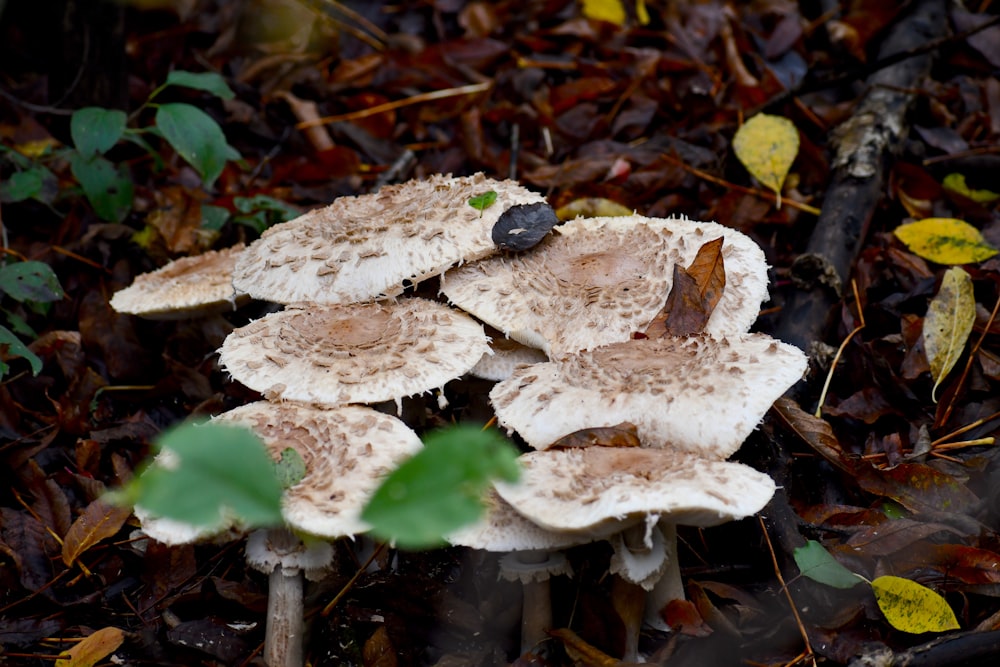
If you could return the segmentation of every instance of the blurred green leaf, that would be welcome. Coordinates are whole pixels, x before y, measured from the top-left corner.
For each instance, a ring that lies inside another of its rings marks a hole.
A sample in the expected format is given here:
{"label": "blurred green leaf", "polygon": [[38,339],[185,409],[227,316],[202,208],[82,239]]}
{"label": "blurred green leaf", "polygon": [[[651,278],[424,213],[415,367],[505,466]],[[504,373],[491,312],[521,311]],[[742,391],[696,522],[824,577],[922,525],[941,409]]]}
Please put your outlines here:
{"label": "blurred green leaf", "polygon": [[819,542],[810,539],[805,546],[797,548],[794,552],[794,559],[802,575],[823,584],[837,588],[850,588],[864,581],[838,562],[833,557]]}
{"label": "blurred green leaf", "polygon": [[122,164],[117,167],[105,158],[100,156],[90,159],[78,154],[72,156],[70,160],[71,171],[81,186],[88,200],[100,218],[112,222],[121,222],[131,210],[133,198],[133,185],[126,165]]}
{"label": "blurred green leaf", "polygon": [[86,107],[75,111],[71,117],[70,126],[71,137],[78,152],[86,159],[90,159],[106,152],[116,144],[122,136],[125,130],[127,117],[123,111],[114,109],[106,109],[99,107]]}
{"label": "blurred green leaf", "polygon": [[281,508],[282,487],[276,476],[273,462],[262,442],[247,428],[224,424],[187,422],[164,433],[157,441],[161,454],[127,486],[119,497],[130,504],[139,506],[155,515],[206,528],[221,527],[234,518],[247,527],[282,525]]}
{"label": "blurred green leaf", "polygon": [[156,115],[156,124],[165,139],[177,152],[180,156],[194,167],[202,177],[204,185],[210,188],[222,172],[227,161],[239,157],[238,153],[229,145],[218,123],[203,111],[189,104],[173,103],[159,106]]}
{"label": "blurred green leaf", "polygon": [[169,72],[165,84],[179,86],[206,91],[226,100],[234,98],[234,93],[223,78],[219,74],[212,72],[192,72],[179,70]]}
{"label": "blurred green leaf", "polygon": [[222,207],[206,204],[201,205],[201,227],[206,230],[217,231],[221,229],[230,216],[228,209]]}
{"label": "blurred green leaf", "polygon": [[426,436],[424,449],[405,462],[384,481],[362,512],[362,519],[372,525],[372,532],[384,540],[393,540],[402,548],[418,549],[436,546],[443,542],[443,536],[479,518],[483,512],[482,497],[492,480],[499,478],[508,481],[516,481],[519,475],[516,449],[495,430],[484,431],[474,426],[458,425],[430,433]]}
{"label": "blurred green leaf", "polygon": [[274,468],[278,481],[283,489],[288,489],[299,483],[306,476],[306,465],[301,455],[293,447],[288,447],[281,452],[279,461],[274,463]]}
{"label": "blurred green leaf", "polygon": [[18,357],[26,359],[29,363],[31,367],[33,375],[37,376],[42,368],[42,360],[30,350],[17,336],[4,326],[0,325],[0,378],[6,375],[9,370],[9,367],[5,360],[11,357]]}
{"label": "blurred green leaf", "polygon": [[9,264],[0,268],[0,291],[20,302],[30,301],[39,302],[49,302],[61,299],[64,293],[57,277],[49,265],[36,261],[26,261]]}

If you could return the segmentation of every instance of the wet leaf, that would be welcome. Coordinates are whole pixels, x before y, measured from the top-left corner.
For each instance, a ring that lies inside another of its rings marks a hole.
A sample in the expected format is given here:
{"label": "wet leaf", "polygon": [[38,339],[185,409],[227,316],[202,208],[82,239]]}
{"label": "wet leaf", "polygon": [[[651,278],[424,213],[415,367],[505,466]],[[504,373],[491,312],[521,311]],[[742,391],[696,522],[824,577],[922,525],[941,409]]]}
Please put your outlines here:
{"label": "wet leaf", "polygon": [[738,129],[732,143],[734,152],[747,171],[765,186],[775,192],[778,198],[777,204],[780,209],[782,187],[799,149],[799,132],[792,122],[783,117],[766,114],[757,114]]}
{"label": "wet leaf", "polygon": [[620,217],[634,215],[634,210],[609,199],[600,197],[589,197],[576,199],[556,209],[556,215],[559,219],[564,221],[579,217]]}
{"label": "wet leaf", "polygon": [[36,261],[24,261],[10,264],[0,267],[0,295],[5,294],[18,301],[49,302],[56,301],[64,297],[64,293],[57,277],[50,266],[42,262]]}
{"label": "wet leaf", "polygon": [[832,587],[845,589],[855,586],[864,581],[842,565],[818,542],[814,540],[809,540],[806,545],[795,549],[794,554],[795,561],[802,575],[818,582]]}
{"label": "wet leaf", "polygon": [[230,425],[187,422],[166,432],[158,441],[162,453],[119,494],[114,495],[115,500],[140,506],[155,515],[202,527],[221,527],[234,516],[247,526],[281,525],[281,486],[276,478],[271,458],[262,442],[249,429]]}
{"label": "wet leaf", "polygon": [[923,258],[941,264],[965,264],[983,261],[996,255],[998,250],[986,242],[979,230],[962,220],[950,218],[928,218],[919,221],[902,225],[895,229],[894,234],[915,254]]}
{"label": "wet leaf", "polygon": [[904,632],[916,634],[927,632],[941,632],[960,628],[954,613],[944,598],[932,590],[908,579],[888,575],[879,577],[872,581],[872,587],[878,604],[889,623],[895,628]]}
{"label": "wet leaf", "polygon": [[113,627],[106,627],[96,631],[78,643],[70,649],[59,654],[60,658],[55,661],[56,667],[91,667],[106,658],[118,648],[124,642],[124,634],[121,629]]}
{"label": "wet leaf", "polygon": [[11,358],[23,358],[27,360],[32,370],[32,375],[37,376],[42,369],[42,360],[28,348],[15,334],[5,327],[0,324],[0,379],[9,371],[9,366],[5,360]]}
{"label": "wet leaf", "polygon": [[521,251],[529,249],[541,242],[559,220],[552,208],[544,202],[539,203],[514,205],[502,213],[492,228],[491,237],[493,243],[503,250]]}
{"label": "wet leaf", "polygon": [[191,105],[182,103],[171,103],[159,106],[156,115],[156,126],[165,138],[181,157],[193,166],[201,176],[205,186],[211,188],[221,173],[227,161],[231,159],[238,159],[239,155],[228,143],[218,123],[203,111]]}
{"label": "wet leaf", "polygon": [[443,536],[477,519],[483,512],[482,496],[492,480],[498,478],[514,482],[518,477],[517,450],[494,430],[485,430],[469,425],[458,425],[429,433],[424,440],[425,447],[390,474],[373,495],[361,515],[362,519],[372,525],[372,533],[384,539],[396,541],[401,547],[416,549],[435,546],[443,543]]}
{"label": "wet leaf", "polygon": [[113,536],[119,531],[131,514],[130,508],[110,504],[99,499],[90,503],[81,515],[73,523],[63,539],[62,560],[68,566],[72,568],[78,557],[100,541]]}
{"label": "wet leaf", "polygon": [[274,464],[277,478],[283,489],[288,489],[301,481],[306,476],[306,465],[301,455],[293,447],[288,447],[281,452],[280,459]]}
{"label": "wet leaf", "polygon": [[939,385],[952,369],[963,351],[975,320],[975,300],[971,277],[961,268],[953,267],[945,273],[939,290],[929,304],[923,327],[923,337],[925,350],[934,382],[932,393],[933,399]]}
{"label": "wet leaf", "polygon": [[124,133],[127,119],[125,112],[120,110],[95,107],[86,107],[75,111],[71,117],[70,126],[71,136],[77,150],[86,160],[105,153],[117,143]]}
{"label": "wet leaf", "polygon": [[879,470],[866,466],[859,465],[855,471],[855,477],[860,487],[870,493],[893,499],[911,511],[964,512],[978,502],[976,495],[957,479],[928,465],[917,463],[902,463],[890,469]]}

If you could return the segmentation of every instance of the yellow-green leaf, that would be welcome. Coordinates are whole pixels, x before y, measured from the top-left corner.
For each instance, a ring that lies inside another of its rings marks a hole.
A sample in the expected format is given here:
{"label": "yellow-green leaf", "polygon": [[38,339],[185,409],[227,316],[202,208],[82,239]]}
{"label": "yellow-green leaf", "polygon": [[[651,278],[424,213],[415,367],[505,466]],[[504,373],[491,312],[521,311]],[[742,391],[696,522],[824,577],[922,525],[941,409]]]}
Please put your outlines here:
{"label": "yellow-green leaf", "polygon": [[121,629],[113,627],[106,627],[96,631],[78,643],[70,649],[61,653],[59,658],[55,662],[55,667],[90,667],[103,660],[113,652],[123,643],[124,635]]}
{"label": "yellow-green leaf", "polygon": [[888,621],[895,628],[907,633],[941,632],[960,628],[954,613],[944,598],[930,589],[910,580],[893,576],[881,576],[872,581],[872,588],[879,606]]}
{"label": "yellow-green leaf", "polygon": [[587,197],[573,200],[556,210],[556,216],[561,220],[568,220],[579,217],[606,217],[629,216],[634,214],[634,210],[607,198],[597,197]]}
{"label": "yellow-green leaf", "polygon": [[932,399],[939,385],[955,365],[965,346],[975,319],[975,301],[971,277],[960,267],[952,267],[945,274],[938,292],[930,302],[923,324],[924,345],[932,377],[935,382],[932,394]]}
{"label": "yellow-green leaf", "polygon": [[899,226],[893,233],[913,252],[923,258],[942,264],[963,264],[983,261],[997,254],[998,250],[987,243],[976,228],[961,220],[949,218],[929,218]]}
{"label": "yellow-green leaf", "polygon": [[737,157],[751,175],[767,187],[775,192],[778,198],[777,204],[780,209],[782,187],[799,149],[799,133],[793,123],[784,117],[765,114],[759,114],[751,118],[738,129],[733,139],[733,149]]}
{"label": "yellow-green leaf", "polygon": [[986,189],[972,189],[967,185],[965,175],[960,173],[949,173],[943,180],[943,186],[947,189],[953,191],[978,203],[988,203],[1000,199],[1000,194]]}
{"label": "yellow-green leaf", "polygon": [[590,19],[605,21],[621,26],[625,25],[627,18],[627,14],[622,0],[581,0],[582,5],[581,10],[584,16]]}

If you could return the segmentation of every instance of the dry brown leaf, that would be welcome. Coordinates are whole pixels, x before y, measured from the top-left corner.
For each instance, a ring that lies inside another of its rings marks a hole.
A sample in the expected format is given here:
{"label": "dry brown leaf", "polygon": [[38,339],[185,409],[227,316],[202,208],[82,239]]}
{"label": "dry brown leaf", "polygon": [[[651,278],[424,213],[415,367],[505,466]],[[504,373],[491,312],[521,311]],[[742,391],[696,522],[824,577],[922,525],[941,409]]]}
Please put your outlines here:
{"label": "dry brown leaf", "polygon": [[576,664],[591,667],[618,667],[622,662],[608,655],[586,642],[574,632],[566,628],[549,630],[549,634],[562,642],[567,654]]}
{"label": "dry brown leaf", "polygon": [[56,667],[91,667],[108,656],[123,643],[124,635],[121,629],[113,627],[105,627],[93,633],[68,650],[60,653],[60,658],[55,661]]}
{"label": "dry brown leaf", "polygon": [[365,643],[363,649],[363,663],[365,667],[395,667],[398,663],[396,655],[396,650],[392,644],[385,626],[381,624],[368,639]]}
{"label": "dry brown leaf", "polygon": [[637,447],[641,446],[637,433],[637,427],[628,421],[613,426],[582,429],[568,434],[560,438],[549,447],[549,449],[561,449],[592,446],[619,447]]}
{"label": "dry brown leaf", "polygon": [[71,567],[80,555],[102,540],[116,534],[131,514],[131,510],[126,507],[111,505],[99,499],[90,503],[81,516],[76,519],[64,537],[62,552],[62,560],[66,565]]}
{"label": "dry brown leaf", "polygon": [[724,263],[721,253],[723,237],[703,244],[692,263],[685,269],[675,264],[671,290],[663,308],[647,327],[644,333],[648,338],[659,338],[667,335],[684,336],[703,331],[722,295],[726,282]]}

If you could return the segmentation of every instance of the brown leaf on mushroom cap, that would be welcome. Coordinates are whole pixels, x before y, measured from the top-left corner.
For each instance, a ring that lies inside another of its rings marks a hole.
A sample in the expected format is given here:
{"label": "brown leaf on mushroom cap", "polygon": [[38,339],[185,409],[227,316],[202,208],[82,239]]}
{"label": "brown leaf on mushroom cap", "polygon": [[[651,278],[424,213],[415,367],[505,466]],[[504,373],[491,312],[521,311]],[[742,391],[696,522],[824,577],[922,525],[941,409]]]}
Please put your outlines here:
{"label": "brown leaf on mushroom cap", "polygon": [[[287,304],[302,301],[322,303],[351,303],[399,295],[404,290],[404,281],[417,282],[439,274],[455,264],[485,257],[497,251],[490,234],[493,226],[504,211],[514,205],[545,201],[543,197],[512,181],[496,181],[479,173],[469,177],[432,176],[426,180],[385,186],[376,193],[336,199],[332,204],[271,228],[252,244],[236,267],[233,284],[256,298]],[[497,201],[481,210],[469,205],[469,199],[491,191],[497,192]]]}
{"label": "brown leaf on mushroom cap", "polygon": [[575,532],[598,538],[607,537],[646,520],[651,515],[659,516],[662,521],[684,525],[713,526],[756,513],[768,502],[775,490],[774,482],[768,476],[740,463],[702,459],[685,452],[636,448],[589,447],[563,450],[533,451],[521,456],[522,475],[519,483],[496,483],[497,493],[517,511],[535,523],[549,530]]}
{"label": "brown leaf on mushroom cap", "polygon": [[519,433],[530,446],[543,450],[570,433],[584,428],[609,427],[628,421],[634,424],[643,447],[676,449],[710,458],[724,459],[736,451],[775,400],[801,378],[808,360],[799,349],[759,333],[717,338],[704,335],[626,341],[520,369],[493,387],[489,396],[500,424]]}
{"label": "brown leaf on mushroom cap", "polygon": [[394,302],[341,305],[298,304],[269,315],[229,334],[220,351],[220,363],[235,379],[270,398],[331,406],[392,400],[437,388],[467,372],[490,349],[481,325],[463,313],[427,299],[413,298]]}
{"label": "brown leaf on mushroom cap", "polygon": [[303,459],[306,469],[305,478],[284,492],[282,513],[290,528],[326,538],[333,538],[365,532],[370,527],[359,518],[363,507],[385,477],[406,458],[416,453],[422,446],[419,437],[399,419],[363,406],[345,406],[333,409],[319,409],[287,403],[280,404],[262,401],[240,407],[217,416],[212,420],[247,425],[261,438],[276,460],[287,447],[292,447]]}
{"label": "brown leaf on mushroom cap", "polygon": [[247,296],[234,290],[232,283],[233,271],[238,258],[246,249],[241,243],[229,248],[177,259],[154,271],[138,275],[130,286],[115,293],[109,304],[117,311],[153,319],[177,319],[234,310],[238,299]]}
{"label": "brown leaf on mushroom cap", "polygon": [[713,335],[746,332],[757,316],[760,305],[767,295],[767,265],[762,251],[749,237],[716,223],[631,216],[572,220],[555,229],[557,234],[527,253],[514,257],[494,258],[455,268],[442,276],[442,292],[454,304],[520,342],[537,347],[553,357],[629,339],[632,333],[643,330],[666,303],[675,264],[690,265],[705,242],[721,236],[725,238],[722,254],[728,278],[726,287],[705,329]]}

